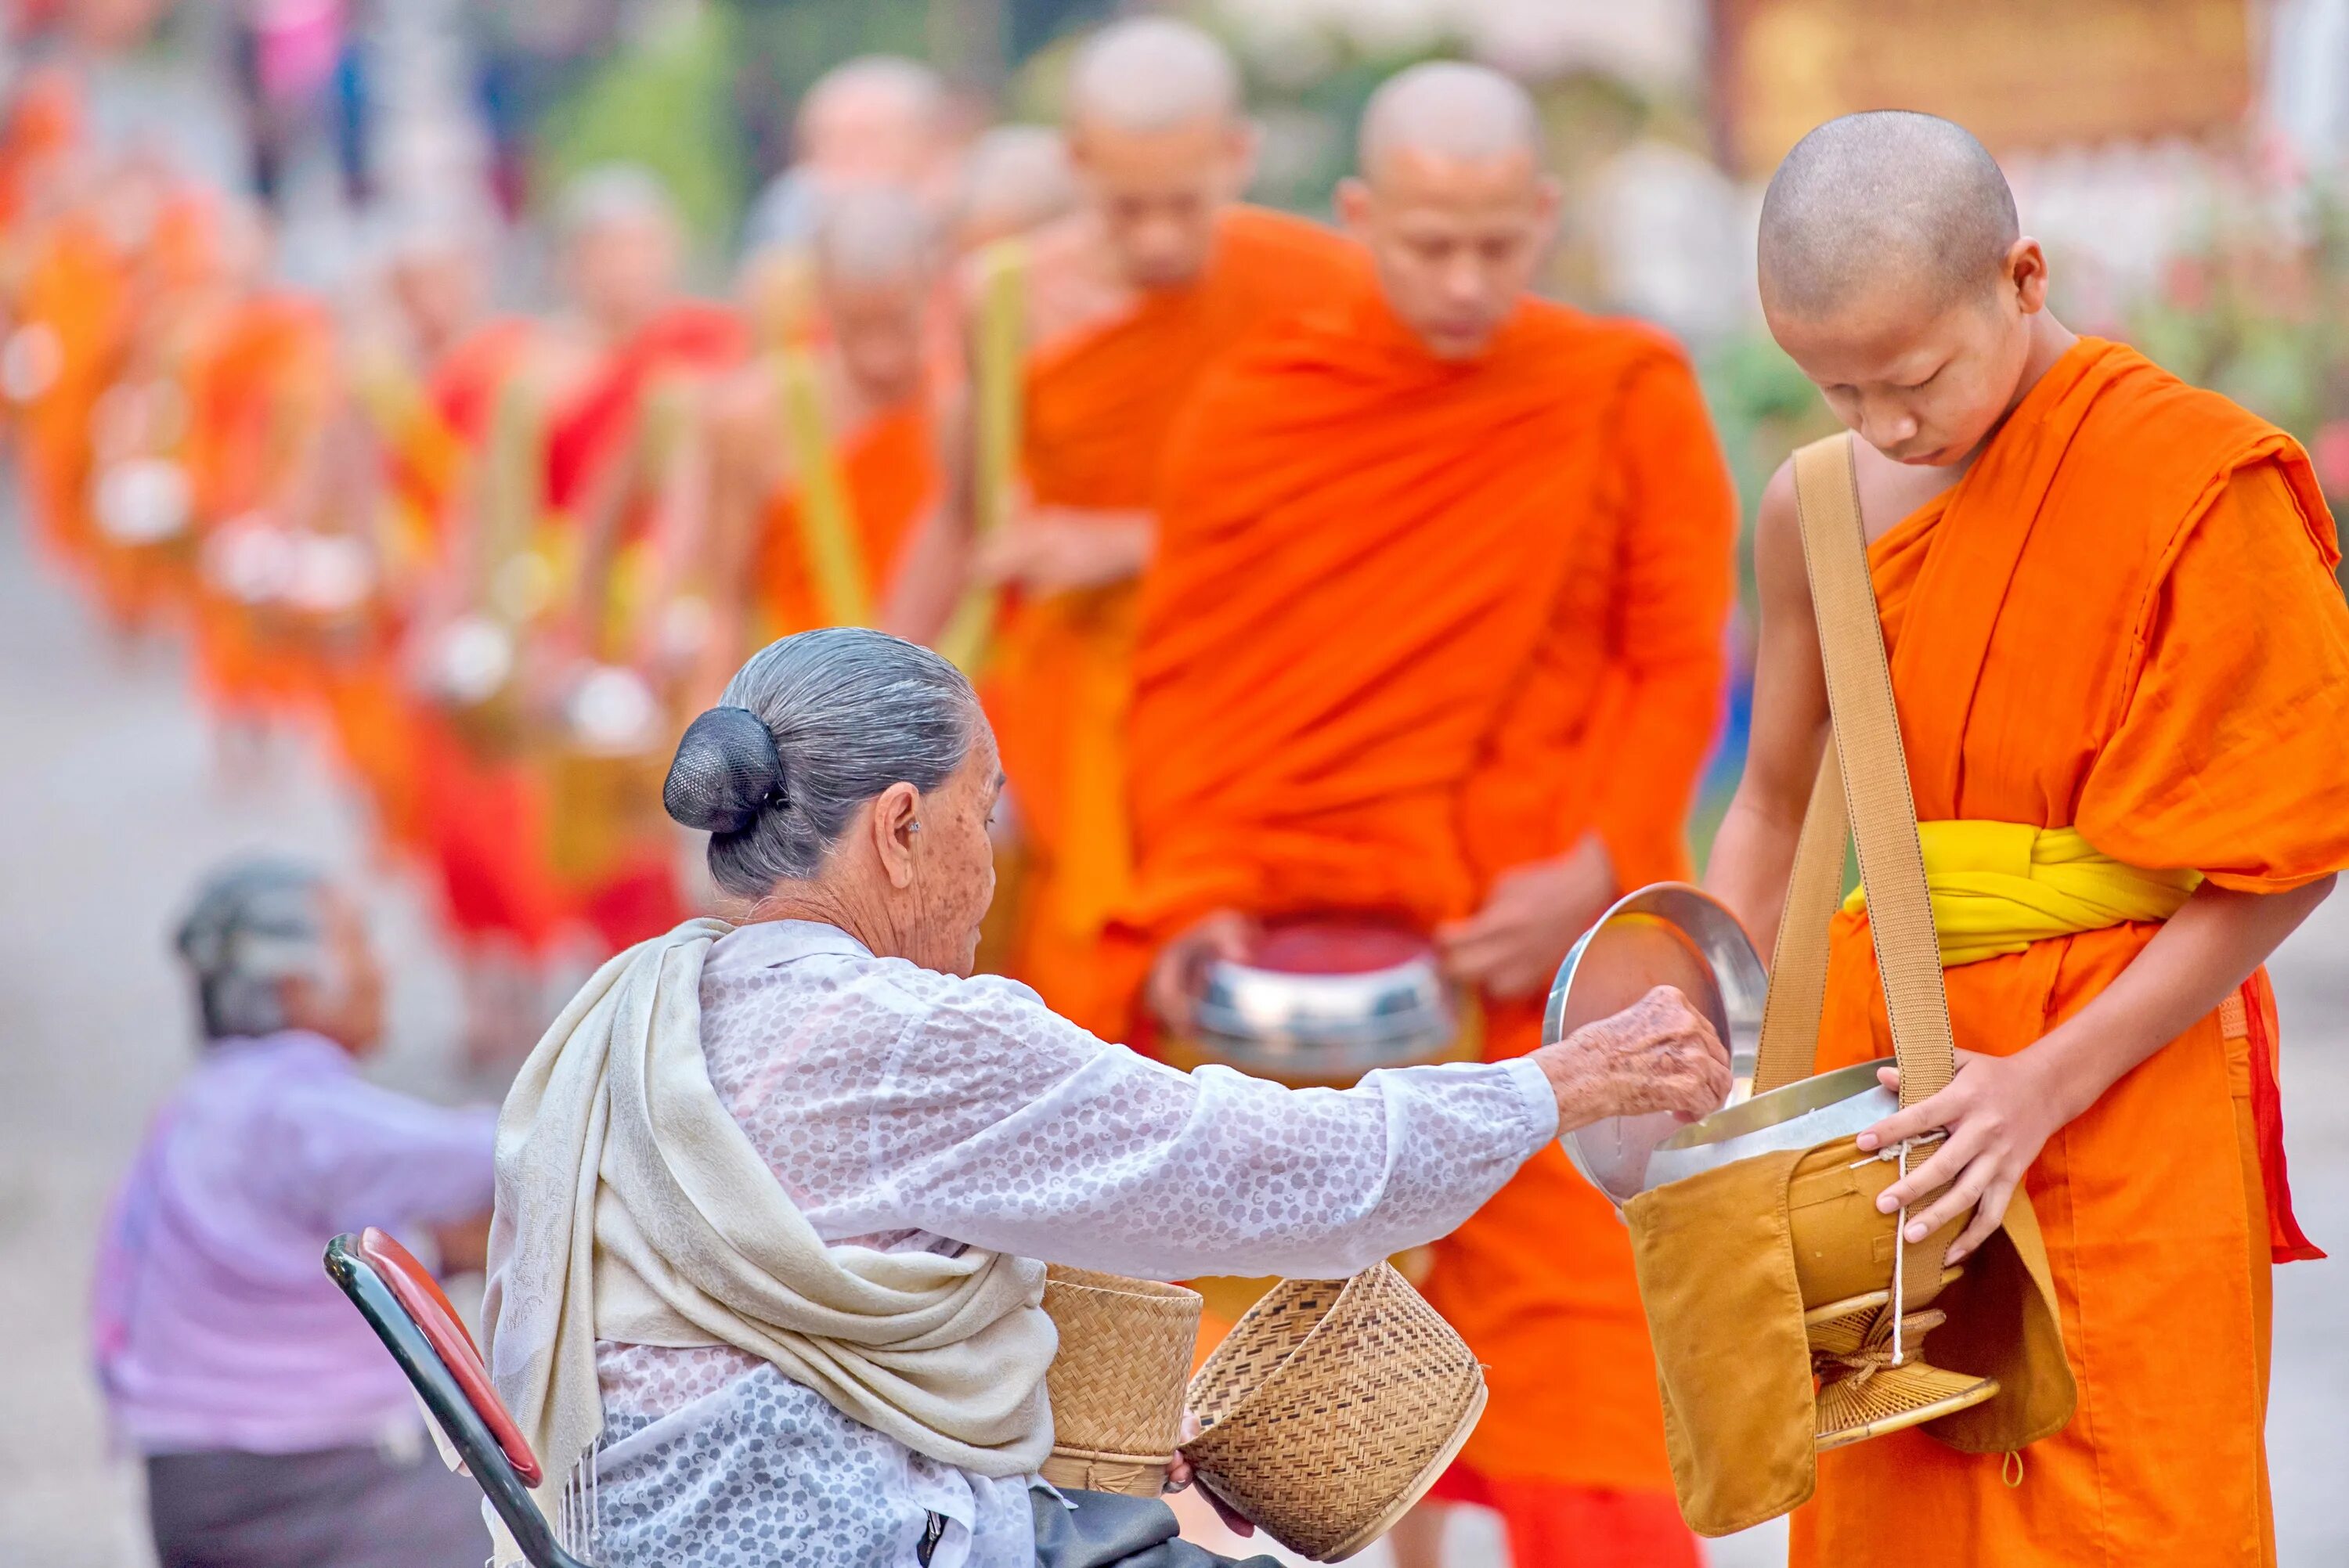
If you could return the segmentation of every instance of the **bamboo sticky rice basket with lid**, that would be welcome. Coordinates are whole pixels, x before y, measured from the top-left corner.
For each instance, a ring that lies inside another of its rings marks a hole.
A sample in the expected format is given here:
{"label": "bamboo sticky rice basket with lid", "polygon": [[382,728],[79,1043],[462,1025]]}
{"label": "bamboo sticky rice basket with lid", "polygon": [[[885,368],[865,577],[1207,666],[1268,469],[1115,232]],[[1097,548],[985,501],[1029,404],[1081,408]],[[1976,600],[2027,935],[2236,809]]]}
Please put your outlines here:
{"label": "bamboo sticky rice basket with lid", "polygon": [[1048,1273],[1043,1305],[1060,1334],[1060,1346],[1046,1377],[1055,1430],[1054,1449],[1040,1472],[1053,1486],[1156,1497],[1162,1492],[1180,1434],[1185,1392],[1203,1305],[1200,1295],[1185,1287],[1054,1264]]}
{"label": "bamboo sticky rice basket with lid", "polygon": [[1487,1399],[1482,1368],[1457,1333],[1389,1264],[1382,1263],[1347,1281],[1284,1280],[1243,1317],[1190,1382],[1189,1405],[1205,1428],[1182,1449],[1205,1487],[1284,1545],[1319,1562],[1342,1561],[1378,1539],[1430,1489],[1471,1434]]}

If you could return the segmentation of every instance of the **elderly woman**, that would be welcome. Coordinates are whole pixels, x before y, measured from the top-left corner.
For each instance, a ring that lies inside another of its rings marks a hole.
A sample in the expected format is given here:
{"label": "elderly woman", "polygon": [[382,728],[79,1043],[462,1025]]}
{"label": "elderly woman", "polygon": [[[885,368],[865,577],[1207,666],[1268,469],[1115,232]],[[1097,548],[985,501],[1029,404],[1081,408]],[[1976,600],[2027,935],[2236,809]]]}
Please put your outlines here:
{"label": "elderly woman", "polygon": [[153,1122],[115,1207],[100,1254],[92,1326],[100,1375],[117,1439],[144,1456],[150,1523],[161,1568],[443,1568],[480,1558],[477,1497],[434,1460],[406,1379],[318,1265],[321,1250],[334,1234],[372,1224],[438,1238],[444,1263],[480,1258],[492,1188],[492,1114],[430,1106],[367,1083],[357,1070],[382,1033],[382,975],[357,903],[317,872],[296,863],[253,860],[207,881],[176,942],[196,994],[204,1052]]}
{"label": "elderly woman", "polygon": [[742,925],[699,920],[615,958],[586,985],[526,1064],[501,1119],[489,1317],[492,1377],[549,1470],[548,1506],[604,1564],[1025,1566],[1068,1505],[1032,1480],[1052,1441],[1042,1381],[1055,1336],[1039,1304],[1045,1260],[1164,1280],[1204,1274],[1341,1276],[1452,1230],[1566,1126],[1653,1109],[1702,1114],[1728,1091],[1728,1061],[1702,1021],[1670,991],[1519,1061],[1374,1072],[1350,1091],[1295,1091],[1213,1067],[1185,1075],[1086,1034],[1013,981],[969,975],[993,884],[988,820],[1001,784],[994,742],[968,683],[938,655],[879,634],[843,628],[785,638],[755,655],[681,740],[664,799],[679,821],[709,830],[711,872],[748,912]]}

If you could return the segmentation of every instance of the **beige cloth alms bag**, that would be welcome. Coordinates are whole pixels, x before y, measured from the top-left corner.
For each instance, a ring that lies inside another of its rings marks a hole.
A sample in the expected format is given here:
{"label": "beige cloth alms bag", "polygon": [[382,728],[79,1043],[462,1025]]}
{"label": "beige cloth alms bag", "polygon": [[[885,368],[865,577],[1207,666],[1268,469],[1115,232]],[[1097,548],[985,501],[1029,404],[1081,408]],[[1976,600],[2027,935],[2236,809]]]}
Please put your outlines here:
{"label": "beige cloth alms bag", "polygon": [[[1764,1153],[1638,1194],[1623,1206],[1658,1363],[1670,1456],[1682,1513],[1700,1534],[1723,1535],[1788,1511],[1812,1494],[1817,1450],[1916,1425],[1967,1452],[2010,1451],[2062,1429],[2075,1400],[2043,1243],[2027,1195],[2015,1192],[2000,1230],[1958,1271],[1942,1266],[1961,1220],[1918,1244],[1897,1239],[1906,1216],[1878,1214],[1875,1198],[1932,1145],[1864,1155],[1845,1137],[1810,1149]],[[1956,1068],[1942,971],[1846,435],[1814,443],[1795,454],[1797,507],[1835,730],[1806,813],[1776,945],[1754,1088],[1757,1097],[1811,1075],[1826,992],[1827,922],[1840,900],[1845,841],[1856,840],[1906,1106],[1946,1088]]]}

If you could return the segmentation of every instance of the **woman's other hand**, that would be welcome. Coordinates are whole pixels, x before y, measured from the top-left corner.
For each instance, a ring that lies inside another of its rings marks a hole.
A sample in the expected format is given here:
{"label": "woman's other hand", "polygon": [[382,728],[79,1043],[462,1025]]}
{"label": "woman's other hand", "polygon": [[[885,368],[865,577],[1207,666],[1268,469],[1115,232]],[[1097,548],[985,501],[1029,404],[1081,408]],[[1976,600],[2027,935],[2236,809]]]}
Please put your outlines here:
{"label": "woman's other hand", "polygon": [[[1243,1537],[1253,1536],[1257,1526],[1234,1511],[1209,1487],[1199,1490],[1224,1525],[1235,1534]],[[1191,1487],[1196,1477],[1190,1462],[1178,1448],[1169,1463],[1165,1491],[1169,1493],[1180,1492]],[[1200,1434],[1205,1429],[1197,1416],[1187,1409],[1183,1414],[1179,1441],[1187,1442]]]}
{"label": "woman's other hand", "polygon": [[1561,1132],[1612,1117],[1669,1111],[1690,1122],[1711,1113],[1724,1102],[1733,1083],[1729,1055],[1708,1021],[1672,986],[1657,986],[1629,1009],[1585,1026],[1533,1053],[1557,1095]]}

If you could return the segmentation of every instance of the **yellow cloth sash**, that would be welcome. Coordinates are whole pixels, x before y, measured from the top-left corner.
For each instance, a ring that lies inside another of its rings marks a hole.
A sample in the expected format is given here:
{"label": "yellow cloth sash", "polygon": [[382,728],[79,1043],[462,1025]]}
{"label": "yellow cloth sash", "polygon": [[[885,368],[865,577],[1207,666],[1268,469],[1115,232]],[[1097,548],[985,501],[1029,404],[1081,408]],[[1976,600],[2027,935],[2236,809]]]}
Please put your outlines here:
{"label": "yellow cloth sash", "polygon": [[[2075,828],[2041,829],[2028,824],[1957,819],[1918,823],[1933,917],[1944,967],[2023,952],[2033,942],[2135,922],[2159,922],[2175,913],[2203,879],[2197,870],[2153,871],[2127,865],[2095,850]],[[1847,913],[1865,911],[1865,891],[1854,890],[1842,905]]]}

